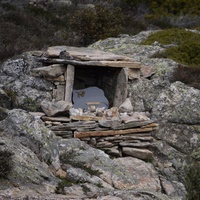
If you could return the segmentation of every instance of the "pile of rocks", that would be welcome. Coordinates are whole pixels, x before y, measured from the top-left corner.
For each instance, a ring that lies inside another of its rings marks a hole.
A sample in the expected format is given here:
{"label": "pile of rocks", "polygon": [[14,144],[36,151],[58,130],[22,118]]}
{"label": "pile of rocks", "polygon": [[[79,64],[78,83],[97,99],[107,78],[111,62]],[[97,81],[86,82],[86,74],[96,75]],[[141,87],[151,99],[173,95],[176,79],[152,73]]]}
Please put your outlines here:
{"label": "pile of rocks", "polygon": [[[153,159],[153,154],[150,150],[154,141],[152,136],[152,132],[158,128],[158,124],[155,123],[147,117],[146,113],[142,112],[124,112],[125,108],[123,103],[119,108],[115,107],[109,108],[111,109],[97,108],[91,110],[91,108],[84,112],[81,108],[77,109],[73,108],[65,102],[60,101],[54,103],[54,108],[59,104],[66,104],[64,111],[61,113],[66,115],[64,116],[56,116],[55,109],[53,113],[48,110],[44,108],[48,104],[43,102],[42,107],[45,113],[31,113],[38,116],[44,121],[46,126],[50,129],[58,136],[65,138],[79,138],[94,147],[99,148],[105,150],[109,154],[116,157],[121,157],[127,155],[146,160]],[[56,112],[61,114],[60,110]]]}

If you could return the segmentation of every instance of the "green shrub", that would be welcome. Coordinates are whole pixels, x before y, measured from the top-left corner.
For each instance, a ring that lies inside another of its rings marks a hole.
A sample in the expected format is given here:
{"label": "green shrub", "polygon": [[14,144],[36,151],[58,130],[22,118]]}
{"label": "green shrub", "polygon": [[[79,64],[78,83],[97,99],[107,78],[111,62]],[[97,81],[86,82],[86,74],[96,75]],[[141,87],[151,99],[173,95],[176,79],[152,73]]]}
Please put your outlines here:
{"label": "green shrub", "polygon": [[186,185],[186,189],[188,193],[187,198],[187,200],[195,200],[200,199],[200,168],[200,163],[196,161],[194,162],[193,162],[188,166],[185,169],[185,175]]}
{"label": "green shrub", "polygon": [[176,61],[177,62],[188,65],[199,65],[200,67],[200,41],[193,40],[189,40],[182,43],[182,44],[178,46],[172,47],[166,50],[167,57]]}
{"label": "green shrub", "polygon": [[94,9],[88,8],[78,10],[71,19],[71,20],[70,24],[72,28],[77,34],[81,39],[82,40],[81,44],[85,46],[100,39],[104,39],[108,37],[116,36],[121,33],[123,20],[123,16],[120,8],[118,7],[111,9],[108,7],[99,4],[97,5],[96,5]]}
{"label": "green shrub", "polygon": [[58,194],[65,194],[64,188],[66,187],[70,187],[75,183],[71,181],[69,181],[64,179],[64,180],[59,181],[55,189],[55,193]]}
{"label": "green shrub", "polygon": [[5,150],[0,150],[0,178],[7,178],[10,173],[12,169],[12,157],[13,153],[9,152],[11,151]]}
{"label": "green shrub", "polygon": [[151,14],[148,14],[144,16],[145,20],[145,22],[152,25],[157,27],[161,29],[165,29],[174,28],[175,26],[171,24],[170,20],[169,19],[169,18],[162,16],[155,15]]}
{"label": "green shrub", "polygon": [[144,41],[140,44],[149,45],[153,44],[156,41],[163,45],[170,44],[174,44],[179,45],[189,40],[190,41],[195,40],[193,41],[197,41],[200,40],[200,34],[195,33],[184,29],[178,28],[171,28],[173,29],[168,29],[161,31],[159,31],[151,35]]}
{"label": "green shrub", "polygon": [[152,12],[152,13],[160,15],[167,15],[171,14],[175,15],[186,14],[190,13],[199,15],[200,13],[200,7],[199,0],[169,0],[165,1],[157,0],[151,0],[151,3],[150,8]]}
{"label": "green shrub", "polygon": [[157,33],[151,35],[143,42],[141,44],[149,45],[155,43],[153,42],[158,41],[161,45],[172,44],[177,45],[167,49],[163,52],[157,53],[152,56],[153,57],[157,57],[161,58],[161,57],[165,58],[169,58],[174,60],[179,63],[192,66],[199,65],[200,65],[200,34],[196,33],[184,29],[172,28],[174,29],[169,29],[157,32]]}
{"label": "green shrub", "polygon": [[0,6],[6,11],[16,11],[17,9],[18,8],[14,5],[7,3],[0,3]]}

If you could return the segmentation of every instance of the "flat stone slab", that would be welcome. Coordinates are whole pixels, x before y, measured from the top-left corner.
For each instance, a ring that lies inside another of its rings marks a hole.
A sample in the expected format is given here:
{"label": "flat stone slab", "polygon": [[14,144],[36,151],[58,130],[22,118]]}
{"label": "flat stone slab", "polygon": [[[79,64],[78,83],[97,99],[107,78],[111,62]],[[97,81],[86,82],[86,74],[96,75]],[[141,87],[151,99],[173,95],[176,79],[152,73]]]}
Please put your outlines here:
{"label": "flat stone slab", "polygon": [[62,64],[67,64],[83,66],[90,66],[111,67],[118,67],[122,68],[126,67],[129,68],[140,69],[140,63],[135,61],[131,58],[124,56],[120,55],[116,55],[112,53],[98,50],[91,49],[84,47],[59,46],[52,46],[54,47],[49,47],[47,50],[47,57],[44,57],[40,59],[42,61],[47,63]]}

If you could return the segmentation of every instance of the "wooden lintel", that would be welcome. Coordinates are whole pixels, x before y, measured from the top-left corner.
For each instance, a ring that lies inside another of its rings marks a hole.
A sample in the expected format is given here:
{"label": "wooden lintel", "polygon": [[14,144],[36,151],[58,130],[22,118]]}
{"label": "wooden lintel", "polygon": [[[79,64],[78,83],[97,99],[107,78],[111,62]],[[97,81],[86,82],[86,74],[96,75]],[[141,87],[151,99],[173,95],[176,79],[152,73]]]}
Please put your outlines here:
{"label": "wooden lintel", "polygon": [[75,131],[74,134],[74,138],[82,138],[87,137],[102,136],[119,135],[134,133],[150,132],[154,130],[150,127],[151,128],[138,128],[132,129],[120,130],[116,130],[100,131],[95,131],[79,132]]}

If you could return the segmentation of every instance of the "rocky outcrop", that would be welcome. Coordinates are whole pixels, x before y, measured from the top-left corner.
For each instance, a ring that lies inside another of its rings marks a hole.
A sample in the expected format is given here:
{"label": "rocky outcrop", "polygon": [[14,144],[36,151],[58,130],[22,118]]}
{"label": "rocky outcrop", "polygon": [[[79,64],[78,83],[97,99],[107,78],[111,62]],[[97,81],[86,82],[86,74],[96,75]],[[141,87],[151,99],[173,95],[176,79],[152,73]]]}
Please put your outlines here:
{"label": "rocky outcrop", "polygon": [[[157,43],[147,46],[138,45],[143,40],[153,31],[146,31],[134,36],[127,36],[107,39],[96,43],[89,47],[111,52],[127,56],[141,63],[141,76],[129,70],[127,94],[128,100],[121,108],[120,112],[124,112],[128,115],[133,112],[144,113],[149,116],[140,115],[139,117],[145,121],[151,119],[159,123],[159,128],[153,132],[123,135],[91,136],[80,139],[72,139],[75,130],[80,134],[87,129],[91,131],[98,131],[98,135],[105,131],[109,131],[119,133],[118,130],[107,130],[118,126],[120,131],[128,131],[129,121],[139,116],[128,116],[122,124],[120,120],[101,120],[101,112],[90,117],[91,123],[83,123],[87,116],[77,116],[75,110],[69,110],[69,114],[73,115],[71,119],[64,116],[58,118],[43,116],[44,122],[24,111],[19,109],[8,111],[11,107],[18,107],[33,111],[39,111],[42,100],[52,102],[52,88],[56,86],[57,92],[64,82],[64,74],[57,72],[59,76],[57,84],[49,67],[43,74],[38,76],[37,70],[32,70],[43,66],[35,58],[40,59],[44,52],[26,53],[20,58],[7,60],[0,67],[0,90],[1,116],[0,127],[5,130],[1,134],[0,148],[5,148],[15,153],[13,159],[15,164],[13,171],[16,177],[12,174],[8,177],[8,181],[17,182],[18,196],[22,197],[26,194],[31,198],[36,197],[40,198],[37,191],[43,194],[42,199],[57,199],[68,198],[77,199],[81,198],[100,199],[174,199],[185,199],[186,193],[184,182],[184,167],[187,163],[187,157],[191,156],[199,161],[200,156],[199,145],[200,123],[199,90],[187,86],[180,82],[170,83],[170,76],[177,63],[168,59],[150,58],[156,52],[162,51],[166,48]],[[57,130],[58,138],[50,129],[54,130],[64,125],[70,129],[64,133],[67,139],[60,138],[61,131]],[[25,190],[22,181],[30,183],[34,187]],[[16,186],[10,190],[11,196],[16,194]],[[4,186],[0,194],[6,197],[7,193]],[[39,190],[35,183],[44,186],[44,191]],[[51,76],[51,80],[44,80],[42,76]],[[67,183],[62,180],[55,176],[65,177]],[[73,121],[73,126],[69,126],[70,119]],[[148,124],[138,126],[143,129]],[[55,196],[55,191],[62,194]],[[29,76],[34,72],[36,76]],[[96,149],[102,147],[104,151]],[[116,158],[111,159],[108,154]],[[94,83],[93,77],[89,80]],[[35,162],[35,167],[30,163]],[[67,56],[64,52],[63,57]],[[54,79],[54,83],[50,82]]]}
{"label": "rocky outcrop", "polygon": [[[161,178],[163,190],[168,194],[174,195],[173,194],[178,192],[178,196],[183,196],[185,195],[183,183],[184,183],[184,167],[188,156],[192,156],[198,160],[199,156],[199,118],[200,108],[198,103],[199,101],[199,90],[193,88],[179,82],[171,83],[170,80],[171,74],[177,65],[174,61],[167,59],[150,58],[156,52],[162,51],[166,48],[155,42],[155,43],[146,47],[138,44],[153,32],[149,31],[150,32],[142,32],[135,36],[130,36],[114,38],[109,38],[105,40],[97,42],[89,47],[92,48],[99,49],[123,55],[129,56],[140,62],[146,68],[141,67],[142,77],[138,79],[129,80],[129,97],[133,106],[133,110],[139,112],[144,111],[148,111],[153,119],[159,121],[159,128],[155,133],[154,138],[159,139],[154,144],[154,157],[157,162],[159,172],[168,178],[164,180]],[[168,185],[169,182],[173,183],[172,187]],[[170,191],[165,191],[166,188],[171,188]],[[181,189],[183,193],[181,194],[177,191]]]}
{"label": "rocky outcrop", "polygon": [[[0,181],[4,184],[0,184],[0,198],[24,198],[28,196],[31,199],[59,199],[66,198],[77,199],[82,198],[101,199],[110,198],[127,199],[129,194],[136,199],[139,197],[147,197],[153,199],[152,195],[164,200],[168,198],[161,193],[161,185],[158,174],[152,164],[133,158],[128,157],[126,158],[112,159],[102,151],[91,147],[78,139],[57,139],[54,134],[43,125],[40,120],[24,111],[15,109],[10,111],[8,117],[0,123],[1,130],[0,141],[0,152],[6,150],[12,153],[12,168],[6,180],[2,179]],[[55,168],[55,160],[57,160],[57,166],[61,165],[59,170],[65,172],[65,178],[68,184],[64,182],[52,173],[56,169],[52,169],[52,164]],[[56,196],[55,191],[63,194]],[[57,140],[56,144],[53,143]]]}
{"label": "rocky outcrop", "polygon": [[57,144],[57,140],[53,132],[46,128],[44,124],[43,124],[41,120],[35,120],[34,116],[33,116],[22,110],[18,109],[14,109],[9,112],[7,118],[0,122],[0,127],[7,132],[17,141],[27,148],[28,148],[37,155],[37,156],[40,160],[40,161],[48,163],[53,165],[53,167],[57,170],[60,168],[59,159],[58,149]]}
{"label": "rocky outcrop", "polygon": [[27,110],[36,111],[41,109],[40,106],[41,101],[45,99],[48,100],[52,100],[51,89],[53,86],[51,83],[45,80],[30,76],[30,69],[31,69],[41,64],[36,61],[33,55],[28,54],[24,54],[21,58],[11,59],[7,61],[0,65],[0,85],[2,89],[7,96],[8,101],[6,101],[5,107],[9,109],[14,107],[21,108]]}

